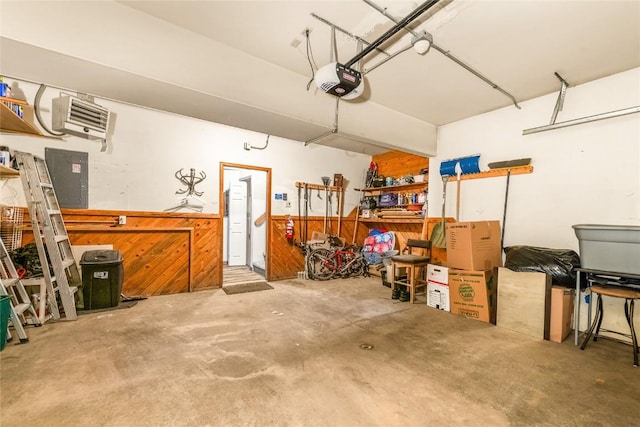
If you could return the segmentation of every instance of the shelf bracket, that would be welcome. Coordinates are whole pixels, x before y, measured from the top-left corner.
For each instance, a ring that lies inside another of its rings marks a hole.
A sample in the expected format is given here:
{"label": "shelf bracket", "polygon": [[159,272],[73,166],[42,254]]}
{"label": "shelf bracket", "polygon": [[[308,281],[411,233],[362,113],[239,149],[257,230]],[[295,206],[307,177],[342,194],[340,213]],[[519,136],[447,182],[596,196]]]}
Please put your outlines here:
{"label": "shelf bracket", "polygon": [[569,85],[556,71],[555,76],[559,79],[561,83],[561,87],[555,107],[551,118],[550,123],[552,125],[556,123],[557,116],[559,111],[562,111],[567,89]]}

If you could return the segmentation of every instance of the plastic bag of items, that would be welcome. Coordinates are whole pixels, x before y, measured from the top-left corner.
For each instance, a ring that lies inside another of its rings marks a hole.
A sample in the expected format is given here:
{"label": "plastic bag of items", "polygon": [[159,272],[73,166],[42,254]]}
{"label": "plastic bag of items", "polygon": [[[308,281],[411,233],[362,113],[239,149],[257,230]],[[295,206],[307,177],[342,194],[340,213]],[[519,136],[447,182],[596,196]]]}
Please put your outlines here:
{"label": "plastic bag of items", "polygon": [[574,268],[580,267],[580,260],[579,256],[575,251],[567,249],[555,249],[527,246],[513,246],[504,248],[506,254],[505,267],[511,270],[521,272],[540,272],[545,273],[551,276],[553,281],[559,285],[566,287],[575,288],[576,276]]}
{"label": "plastic bag of items", "polygon": [[394,250],[395,246],[395,234],[391,231],[384,231],[375,229],[370,232],[368,237],[365,239],[363,247],[363,255],[369,264],[379,264],[383,262],[383,257],[390,251]]}

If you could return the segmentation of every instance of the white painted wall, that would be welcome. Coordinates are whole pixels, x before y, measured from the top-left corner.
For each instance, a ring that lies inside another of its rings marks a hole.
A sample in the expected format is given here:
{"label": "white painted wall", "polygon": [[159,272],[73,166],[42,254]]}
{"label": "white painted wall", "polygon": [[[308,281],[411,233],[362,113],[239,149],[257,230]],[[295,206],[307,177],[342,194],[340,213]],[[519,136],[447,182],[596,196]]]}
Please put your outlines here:
{"label": "white painted wall", "polygon": [[[430,216],[437,216],[441,205],[442,186],[439,170],[440,161],[480,153],[481,170],[486,170],[489,162],[531,157],[535,173],[528,175],[515,175],[511,177],[505,235],[505,246],[525,245],[578,250],[578,241],[571,225],[585,223],[600,224],[640,225],[640,113],[526,136],[522,136],[522,130],[548,124],[556,101],[557,93],[523,103],[522,110],[509,107],[440,127],[438,139],[438,156],[430,160]],[[640,68],[621,73],[568,89],[563,110],[557,117],[559,122],[640,105]],[[461,181],[461,221],[494,219],[502,220],[505,193],[506,177]],[[611,307],[605,306],[605,325],[611,321],[620,330],[626,330],[621,304]],[[449,183],[447,216],[455,216],[456,186]]]}
{"label": "white painted wall", "polygon": [[[244,104],[331,129],[335,119],[335,99],[318,91],[305,91],[308,77],[294,73],[202,36],[137,11],[115,1],[83,2],[3,2],[0,20],[0,35],[7,38],[147,78]],[[340,131],[366,139],[397,149],[403,149],[425,155],[434,154],[436,149],[436,126],[416,119],[372,102],[360,103],[345,103],[341,106]],[[74,78],[79,81],[90,79],[90,75],[79,73]],[[104,86],[109,88],[112,83],[105,80]],[[25,31],[24,24],[29,22],[29,30]],[[144,51],[144,60],[139,59]]]}
{"label": "white painted wall", "polygon": [[[526,136],[522,136],[522,130],[543,125],[549,122],[558,94],[551,94],[522,104],[522,110],[510,107],[439,127],[438,156],[430,159],[430,207],[441,206],[442,183],[439,172],[440,161],[480,153],[481,170],[487,170],[489,162],[531,157],[535,173],[528,175],[512,175],[510,184],[505,239],[505,246],[520,244],[578,249],[578,243],[571,225],[583,223],[618,224],[640,224],[640,113]],[[640,69],[635,69],[576,87],[568,88],[563,111],[559,113],[557,122],[640,105]],[[503,218],[506,177],[461,181],[461,220],[466,221]],[[455,216],[455,183],[448,186],[448,216]],[[438,216],[437,209],[430,209],[431,216]]]}
{"label": "white painted wall", "polygon": [[[228,162],[272,168],[272,193],[289,193],[291,203],[288,209],[282,201],[272,201],[272,215],[297,214],[295,181],[321,183],[321,176],[342,173],[350,184],[346,193],[345,212],[351,212],[359,199],[359,194],[351,189],[363,186],[363,171],[368,168],[370,156],[316,145],[305,146],[300,142],[271,136],[268,149],[245,151],[243,145],[247,142],[260,147],[264,145],[266,135],[226,126],[97,98],[96,102],[106,107],[117,115],[114,131],[107,152],[100,152],[100,143],[69,136],[61,140],[0,134],[0,145],[44,156],[44,148],[48,147],[89,152],[89,209],[115,209],[139,211],[162,211],[179,203],[182,197],[174,193],[185,186],[173,176],[182,167],[187,174],[190,168],[206,172],[207,178],[195,188],[204,192],[202,199],[206,202],[203,212],[219,213],[219,162]],[[45,121],[50,125],[50,99],[58,96],[60,91],[49,88],[45,93],[41,104]],[[18,82],[29,103],[33,104],[37,86],[26,82]],[[20,180],[12,180],[5,185],[22,194]],[[20,204],[25,204],[20,196]]]}

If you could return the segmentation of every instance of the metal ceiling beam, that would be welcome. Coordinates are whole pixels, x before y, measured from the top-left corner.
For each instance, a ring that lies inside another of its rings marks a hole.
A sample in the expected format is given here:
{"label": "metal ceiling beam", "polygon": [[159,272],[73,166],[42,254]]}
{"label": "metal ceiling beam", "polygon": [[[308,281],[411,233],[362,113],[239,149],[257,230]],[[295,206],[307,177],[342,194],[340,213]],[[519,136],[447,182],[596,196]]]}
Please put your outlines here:
{"label": "metal ceiling beam", "polygon": [[[369,45],[370,43],[359,36],[355,35],[350,32],[327,20],[314,13],[311,13],[311,16],[321,22],[329,26],[334,29],[339,31],[355,40],[364,44],[365,45]],[[387,56],[391,56],[387,52],[379,48],[376,48],[377,51]]]}
{"label": "metal ceiling beam", "polygon": [[[456,57],[447,50],[440,47],[436,44],[432,42],[430,46],[450,59],[463,68],[482,80],[494,89],[498,91],[510,99],[516,108],[521,109],[516,100],[515,97],[490,80],[479,72]],[[387,12],[386,8],[382,8],[370,0],[362,0],[368,5],[376,10],[396,24],[400,23],[397,19]],[[404,27],[405,30],[417,38],[420,34],[410,28]],[[382,64],[377,64],[373,67],[375,68]],[[372,70],[373,68],[367,71],[367,72]]]}
{"label": "metal ceiling beam", "polygon": [[361,52],[356,55],[350,60],[345,63],[345,67],[350,68],[355,63],[361,60],[379,46],[416,19],[429,9],[439,2],[441,0],[427,0],[408,15],[398,22],[397,22],[395,26],[390,29],[374,41]]}

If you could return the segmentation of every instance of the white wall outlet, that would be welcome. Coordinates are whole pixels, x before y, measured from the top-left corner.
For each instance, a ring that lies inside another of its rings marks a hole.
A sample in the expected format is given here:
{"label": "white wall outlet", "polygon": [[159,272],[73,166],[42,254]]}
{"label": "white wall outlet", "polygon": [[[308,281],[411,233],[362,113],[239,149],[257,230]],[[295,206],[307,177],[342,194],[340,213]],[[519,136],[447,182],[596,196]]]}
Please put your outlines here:
{"label": "white wall outlet", "polygon": [[123,225],[126,224],[127,220],[127,217],[124,215],[120,215],[118,218],[118,223],[119,225]]}
{"label": "white wall outlet", "polygon": [[285,202],[286,208],[291,208],[291,203],[290,201],[287,201]]}

